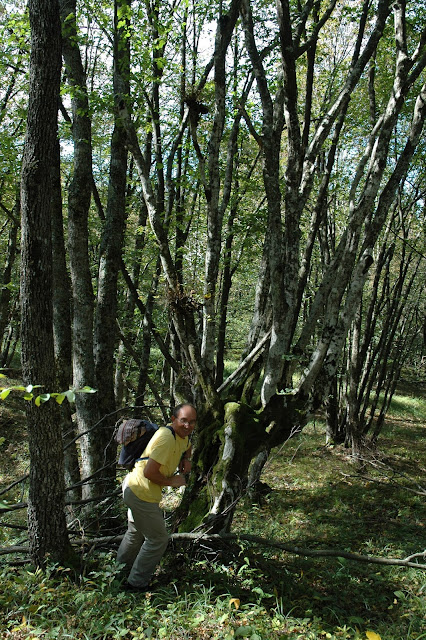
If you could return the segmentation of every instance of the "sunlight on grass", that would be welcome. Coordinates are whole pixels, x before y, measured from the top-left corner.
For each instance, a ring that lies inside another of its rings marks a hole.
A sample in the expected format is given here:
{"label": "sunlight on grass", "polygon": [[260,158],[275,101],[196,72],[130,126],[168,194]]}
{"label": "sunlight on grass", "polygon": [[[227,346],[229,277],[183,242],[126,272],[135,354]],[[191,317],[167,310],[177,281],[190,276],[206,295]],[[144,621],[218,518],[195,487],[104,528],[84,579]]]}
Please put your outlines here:
{"label": "sunlight on grass", "polygon": [[424,420],[426,413],[426,399],[419,397],[409,396],[393,395],[388,416],[403,416],[406,418],[410,417],[419,420]]}
{"label": "sunlight on grass", "polygon": [[[245,543],[215,547],[173,543],[164,559],[157,588],[145,594],[129,594],[121,591],[121,576],[114,560],[115,550],[82,556],[82,575],[54,566],[44,572],[6,565],[5,556],[0,571],[0,636],[12,640],[59,639],[106,640],[133,639],[140,640],[361,640],[426,640],[426,574],[416,569],[358,563],[342,558],[309,558],[260,545]],[[426,423],[425,401],[400,395],[395,400],[388,426],[379,440],[376,456],[359,468],[344,447],[325,447],[325,428],[321,419],[310,424],[302,433],[271,453],[263,474],[264,491],[256,504],[244,498],[239,503],[232,529],[313,549],[333,549],[387,557],[404,557],[424,549],[425,498],[411,490],[424,484],[422,461],[426,459],[426,442],[416,437],[416,431]],[[19,541],[20,533],[2,527],[2,546]]]}

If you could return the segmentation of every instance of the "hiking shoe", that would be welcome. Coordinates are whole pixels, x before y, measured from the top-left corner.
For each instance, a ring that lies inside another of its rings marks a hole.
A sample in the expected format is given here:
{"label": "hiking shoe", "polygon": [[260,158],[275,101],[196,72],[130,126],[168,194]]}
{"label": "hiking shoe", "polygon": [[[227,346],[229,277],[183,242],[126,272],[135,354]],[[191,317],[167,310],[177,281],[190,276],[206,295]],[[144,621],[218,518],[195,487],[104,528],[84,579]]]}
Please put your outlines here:
{"label": "hiking shoe", "polygon": [[135,586],[129,583],[130,582],[126,582],[121,586],[121,590],[122,590],[129,593],[144,593],[148,591],[151,589],[150,585],[139,586]]}

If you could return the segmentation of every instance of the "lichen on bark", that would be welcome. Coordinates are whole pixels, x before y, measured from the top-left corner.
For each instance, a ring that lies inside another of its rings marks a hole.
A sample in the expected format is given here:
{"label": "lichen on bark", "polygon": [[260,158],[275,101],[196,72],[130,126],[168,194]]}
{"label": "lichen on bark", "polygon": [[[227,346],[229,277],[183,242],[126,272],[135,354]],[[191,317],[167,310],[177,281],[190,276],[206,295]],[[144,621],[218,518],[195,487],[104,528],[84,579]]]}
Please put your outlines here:
{"label": "lichen on bark", "polygon": [[240,497],[245,493],[250,462],[261,446],[265,434],[262,425],[253,409],[244,403],[229,402],[225,405],[223,422],[216,421],[202,430],[197,440],[194,461],[194,471],[181,508],[186,512],[185,518],[179,528],[180,531],[188,531],[200,526],[214,532],[229,530],[235,508]]}

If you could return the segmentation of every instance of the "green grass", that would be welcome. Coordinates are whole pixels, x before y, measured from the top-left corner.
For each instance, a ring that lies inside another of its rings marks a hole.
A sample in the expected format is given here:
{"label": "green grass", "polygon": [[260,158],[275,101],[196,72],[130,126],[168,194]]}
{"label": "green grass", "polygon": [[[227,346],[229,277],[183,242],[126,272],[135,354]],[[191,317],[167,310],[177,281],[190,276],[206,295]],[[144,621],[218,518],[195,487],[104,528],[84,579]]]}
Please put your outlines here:
{"label": "green grass", "polygon": [[[256,640],[419,640],[426,639],[426,572],[416,569],[360,563],[340,558],[308,558],[252,544],[194,547],[172,542],[166,555],[159,578],[163,585],[151,593],[137,595],[120,592],[120,575],[114,561],[114,550],[87,557],[84,577],[74,576],[69,571],[52,566],[47,572],[33,571],[29,566],[12,568],[3,561],[0,573],[0,636],[14,640],[41,638],[71,638],[115,640],[121,638],[184,640],[233,640],[237,638]],[[385,557],[401,558],[424,550],[426,541],[424,495],[419,495],[425,478],[426,443],[423,435],[426,413],[425,399],[400,394],[395,400],[377,449],[362,468],[350,458],[349,451],[341,447],[325,447],[324,426],[320,421],[310,425],[302,434],[274,452],[267,464],[262,479],[269,488],[258,505],[241,499],[234,521],[234,531],[254,534],[296,546],[315,549],[335,549]]]}

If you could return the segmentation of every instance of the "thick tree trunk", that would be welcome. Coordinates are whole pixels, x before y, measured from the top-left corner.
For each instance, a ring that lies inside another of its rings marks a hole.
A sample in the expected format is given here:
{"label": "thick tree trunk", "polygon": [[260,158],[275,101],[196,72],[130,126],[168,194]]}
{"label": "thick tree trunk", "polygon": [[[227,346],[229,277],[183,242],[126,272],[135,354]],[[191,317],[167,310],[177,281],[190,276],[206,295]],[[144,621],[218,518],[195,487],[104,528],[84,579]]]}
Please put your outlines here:
{"label": "thick tree trunk", "polygon": [[[229,531],[236,506],[241,497],[246,495],[248,471],[252,459],[259,449],[263,447],[265,442],[264,426],[250,406],[240,403],[228,402],[224,408],[224,418],[206,425],[205,421],[202,430],[197,437],[193,465],[196,472],[191,474],[191,483],[185,492],[179,515],[183,521],[180,526],[181,530],[191,530],[200,526],[211,532]],[[208,470],[208,484],[202,470]]]}
{"label": "thick tree trunk", "polygon": [[[44,392],[53,392],[56,388],[53,330],[51,212],[51,195],[52,189],[50,162],[55,153],[57,130],[57,102],[59,91],[61,56],[59,8],[56,0],[29,0],[31,35],[30,85],[26,140],[24,150],[21,189],[22,215],[22,267],[21,290],[22,320],[22,356],[23,376],[26,384],[41,384]],[[48,555],[51,561],[63,563],[70,549],[65,522],[62,438],[57,405],[51,400],[38,408],[33,401],[27,405],[30,460],[30,479],[28,503],[28,521],[31,556],[37,565],[44,565]]]}

